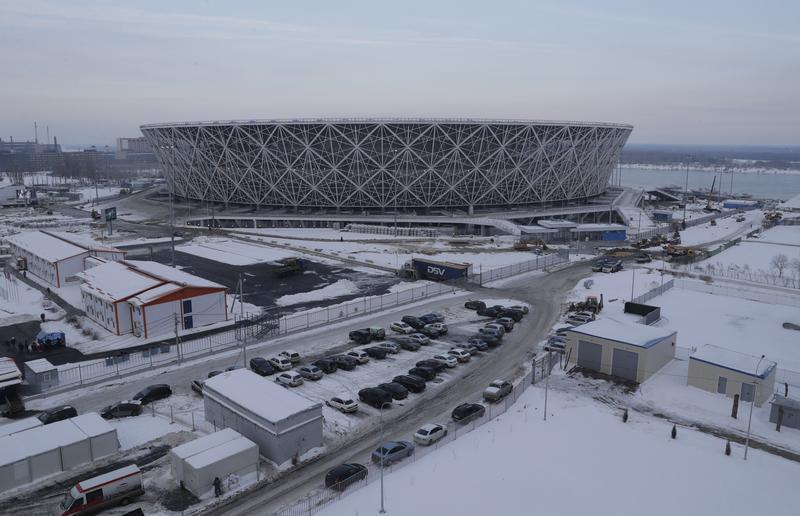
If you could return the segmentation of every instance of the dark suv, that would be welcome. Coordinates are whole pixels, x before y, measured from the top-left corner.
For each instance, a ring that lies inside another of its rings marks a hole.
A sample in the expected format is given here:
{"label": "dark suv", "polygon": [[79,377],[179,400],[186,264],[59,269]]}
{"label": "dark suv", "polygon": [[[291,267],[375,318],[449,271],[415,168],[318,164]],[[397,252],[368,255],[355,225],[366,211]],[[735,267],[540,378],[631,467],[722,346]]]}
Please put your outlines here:
{"label": "dark suv", "polygon": [[384,383],[377,385],[378,388],[387,392],[391,395],[393,399],[398,400],[402,400],[408,397],[409,390],[401,384],[396,382],[391,382],[389,383]]}
{"label": "dark suv", "polygon": [[276,372],[274,368],[270,362],[266,359],[262,357],[255,357],[251,359],[249,364],[252,371],[262,376],[268,376],[273,374]]}
{"label": "dark suv", "polygon": [[412,375],[400,375],[393,378],[393,382],[401,385],[409,391],[413,393],[420,393],[424,391],[426,386],[426,382],[423,378]]}
{"label": "dark suv", "polygon": [[320,358],[311,364],[315,366],[322,370],[326,374],[330,374],[336,372],[338,368],[335,360],[328,358]]}
{"label": "dark suv", "polygon": [[142,406],[139,402],[126,401],[122,401],[106,407],[100,412],[101,417],[108,419],[132,416],[139,416],[142,412]]}
{"label": "dark suv", "polygon": [[53,423],[78,416],[77,410],[73,407],[68,405],[50,409],[43,412],[36,417],[45,425]]}
{"label": "dark suv", "polygon": [[460,423],[466,423],[481,417],[485,414],[485,408],[483,405],[475,403],[465,403],[460,405],[453,410],[451,415],[453,420]]}
{"label": "dark suv", "polygon": [[366,478],[368,471],[366,467],[357,463],[345,463],[334,468],[327,473],[325,479],[325,483],[326,487],[337,490],[342,491],[349,485],[355,482]]}
{"label": "dark suv", "polygon": [[433,380],[436,376],[436,372],[434,369],[427,367],[416,367],[409,369],[408,374],[418,376],[423,379],[427,381]]}
{"label": "dark suv", "polygon": [[359,344],[367,344],[372,341],[372,336],[371,332],[367,329],[360,329],[351,331],[348,336],[353,341]]}
{"label": "dark suv", "polygon": [[388,392],[379,388],[366,388],[359,391],[358,395],[360,400],[361,401],[379,409],[385,404],[392,405],[393,396]]}
{"label": "dark suv", "polygon": [[486,308],[486,304],[482,301],[474,300],[469,300],[464,304],[465,308],[473,310],[481,310]]}
{"label": "dark suv", "polygon": [[426,323],[414,316],[407,316],[402,317],[401,321],[407,324],[416,330],[418,330],[425,326]]}
{"label": "dark suv", "polygon": [[505,308],[498,313],[498,318],[508,317],[514,320],[515,323],[521,321],[525,314],[521,310],[517,310],[508,308]]}
{"label": "dark suv", "polygon": [[343,355],[334,355],[336,356],[330,357],[335,363],[338,368],[343,370],[350,371],[356,368],[358,361],[354,357]]}
{"label": "dark suv", "polygon": [[488,307],[477,310],[477,315],[484,317],[488,317],[497,318],[502,311],[500,308],[492,307]]}
{"label": "dark suv", "polygon": [[439,373],[447,367],[445,363],[441,361],[434,359],[425,359],[417,362],[415,367],[434,369],[435,373]]}
{"label": "dark suv", "polygon": [[170,386],[165,384],[155,384],[157,385],[152,385],[145,388],[136,394],[133,399],[140,401],[143,405],[157,400],[168,398],[172,393]]}

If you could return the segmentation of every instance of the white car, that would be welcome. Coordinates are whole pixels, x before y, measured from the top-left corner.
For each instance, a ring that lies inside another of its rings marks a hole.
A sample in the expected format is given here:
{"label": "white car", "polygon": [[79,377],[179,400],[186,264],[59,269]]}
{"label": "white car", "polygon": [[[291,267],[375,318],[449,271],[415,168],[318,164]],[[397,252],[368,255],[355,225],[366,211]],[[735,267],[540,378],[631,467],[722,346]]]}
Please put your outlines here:
{"label": "white car", "polygon": [[407,324],[401,321],[395,321],[390,324],[389,327],[394,332],[402,334],[410,334],[415,332],[414,328]]}
{"label": "white car", "polygon": [[419,344],[422,345],[426,345],[430,344],[430,338],[420,333],[415,333],[408,335],[408,336]]}
{"label": "white car", "polygon": [[370,359],[368,354],[361,350],[352,350],[345,354],[356,359],[359,364],[364,364],[368,363]]}
{"label": "white car", "polygon": [[455,357],[458,361],[463,363],[471,361],[471,354],[467,351],[461,348],[455,348],[448,351],[447,353]]}
{"label": "white car", "polygon": [[279,353],[279,356],[286,358],[293,364],[300,362],[302,356],[298,352],[291,350],[286,350]]}
{"label": "white car", "polygon": [[350,413],[358,411],[358,401],[347,395],[343,395],[341,396],[335,396],[330,399],[325,403],[330,407],[336,409],[344,413]]}
{"label": "white car", "polygon": [[438,355],[433,356],[433,359],[438,360],[444,363],[449,368],[454,368],[458,363],[458,359],[451,354],[446,353],[436,354]]}
{"label": "white car", "polygon": [[377,344],[375,346],[385,350],[391,354],[396,354],[400,351],[400,347],[396,343],[388,341],[384,341]]}
{"label": "white car", "polygon": [[296,387],[304,383],[303,377],[295,371],[289,371],[278,374],[275,381],[284,385],[291,387]]}
{"label": "white car", "polygon": [[268,359],[269,363],[276,369],[280,371],[287,371],[292,368],[292,363],[288,358],[278,355]]}
{"label": "white car", "polygon": [[431,328],[437,331],[441,335],[446,335],[448,332],[448,328],[446,324],[439,322],[435,322],[437,323],[431,323],[426,325],[425,327],[427,328]]}
{"label": "white car", "polygon": [[416,431],[413,435],[413,440],[418,444],[426,446],[435,443],[447,434],[447,428],[440,424],[426,424]]}
{"label": "white car", "polygon": [[529,312],[529,307],[526,305],[514,305],[507,308],[510,310],[517,310],[527,315]]}
{"label": "white car", "polygon": [[485,328],[489,328],[497,330],[500,334],[501,338],[506,332],[506,330],[504,326],[500,324],[496,323],[489,323],[484,326]]}

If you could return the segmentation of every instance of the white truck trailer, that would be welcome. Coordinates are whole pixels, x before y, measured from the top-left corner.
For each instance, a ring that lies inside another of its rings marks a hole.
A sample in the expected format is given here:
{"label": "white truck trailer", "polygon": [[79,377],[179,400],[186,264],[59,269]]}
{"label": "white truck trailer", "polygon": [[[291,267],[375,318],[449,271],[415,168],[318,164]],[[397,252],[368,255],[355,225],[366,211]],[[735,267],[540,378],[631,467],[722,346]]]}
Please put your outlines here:
{"label": "white truck trailer", "polygon": [[144,493],[142,482],[142,473],[136,465],[131,465],[82,481],[77,484],[67,493],[55,512],[62,516],[97,514],[105,509],[118,505],[125,505],[137,497]]}

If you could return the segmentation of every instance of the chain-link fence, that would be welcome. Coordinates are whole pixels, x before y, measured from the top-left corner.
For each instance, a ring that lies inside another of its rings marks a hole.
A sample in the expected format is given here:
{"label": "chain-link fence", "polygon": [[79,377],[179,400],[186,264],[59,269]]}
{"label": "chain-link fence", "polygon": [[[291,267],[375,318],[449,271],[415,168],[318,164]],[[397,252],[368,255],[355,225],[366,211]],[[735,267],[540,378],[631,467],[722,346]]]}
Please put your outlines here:
{"label": "chain-link fence", "polygon": [[740,266],[736,264],[711,263],[707,262],[703,264],[670,265],[671,269],[691,274],[706,276],[712,278],[730,279],[755,283],[777,287],[796,289],[800,290],[800,261],[796,262],[787,260],[782,271],[775,269],[770,270],[752,269],[747,265]]}
{"label": "chain-link fence", "polygon": [[[413,463],[431,453],[480,427],[508,411],[525,391],[532,385],[539,382],[551,374],[553,368],[559,361],[558,353],[544,353],[535,359],[530,370],[515,384],[512,390],[506,397],[495,403],[484,403],[485,411],[478,417],[466,423],[458,423],[451,421],[446,424],[446,434],[434,443],[426,446],[416,444],[409,456],[398,462],[384,465],[384,475]],[[363,478],[336,489],[321,487],[315,489],[305,497],[285,506],[272,514],[276,516],[309,516],[321,510],[332,503],[338,501],[346,494],[366,486],[380,481],[380,464],[370,463],[367,467],[367,475]],[[391,439],[414,440],[411,436],[400,437],[392,435]],[[376,447],[380,444],[376,440]]]}
{"label": "chain-link fence", "polygon": [[762,290],[757,291],[750,287],[742,285],[721,285],[717,283],[707,283],[699,281],[680,279],[675,279],[675,286],[682,289],[712,294],[751,300],[760,302],[800,307],[800,295],[776,291],[768,292]]}
{"label": "chain-link fence", "polygon": [[543,269],[568,262],[569,256],[559,253],[553,253],[545,255],[538,256],[534,259],[518,263],[482,271],[469,275],[469,281],[482,285],[494,281],[529,272]]}
{"label": "chain-link fence", "polygon": [[661,285],[650,290],[633,299],[632,302],[637,303],[643,304],[671,289],[674,287],[674,278],[669,280]]}

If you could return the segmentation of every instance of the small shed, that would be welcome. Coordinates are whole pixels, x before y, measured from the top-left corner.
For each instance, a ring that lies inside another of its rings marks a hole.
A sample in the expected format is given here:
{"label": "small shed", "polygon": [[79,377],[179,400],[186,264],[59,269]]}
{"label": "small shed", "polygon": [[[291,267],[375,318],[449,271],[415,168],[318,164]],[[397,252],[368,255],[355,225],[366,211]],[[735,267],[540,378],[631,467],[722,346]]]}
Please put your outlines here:
{"label": "small shed", "polygon": [[232,428],[257,444],[261,455],[277,464],[281,464],[295,456],[299,456],[316,447],[323,446],[323,425],[322,403],[312,401],[246,369],[239,369],[221,374],[204,381],[203,394],[206,420],[218,428]]}
{"label": "small shed", "polygon": [[760,203],[758,201],[745,199],[728,199],[723,201],[723,209],[751,210],[756,209],[760,207]]}
{"label": "small shed", "polygon": [[652,215],[652,219],[657,222],[672,222],[673,217],[674,213],[672,210],[653,210]]}
{"label": "small shed", "polygon": [[192,456],[230,441],[241,437],[241,434],[230,428],[226,428],[205,436],[193,440],[174,448],[170,452],[170,458],[171,472],[173,477],[177,483],[184,481],[184,474],[183,467],[186,460]]}
{"label": "small shed", "polygon": [[185,460],[183,467],[184,475],[184,486],[198,498],[203,498],[213,495],[214,491],[213,482],[216,477],[223,481],[231,475],[237,476],[240,482],[249,483],[256,480],[259,457],[259,450],[254,442],[241,436],[233,440],[223,443],[194,455]]}
{"label": "small shed", "polygon": [[648,326],[628,320],[620,320],[604,317],[566,330],[567,340],[565,352],[570,362],[584,368],[638,383],[642,383],[657,372],[673,358],[677,337],[677,332],[661,328]]}
{"label": "small shed", "polygon": [[780,410],[783,410],[783,417],[781,422],[782,426],[791,428],[800,429],[800,399],[796,399],[775,394],[771,401],[770,422],[777,424]]}
{"label": "small shed", "polygon": [[621,241],[627,239],[627,226],[620,224],[612,224],[593,223],[589,224],[582,224],[570,230],[576,240],[601,241]]}
{"label": "small shed", "polygon": [[59,378],[58,369],[48,360],[44,358],[24,362],[25,380],[32,392],[37,393],[57,387],[59,384]]}
{"label": "small shed", "polygon": [[89,438],[91,456],[92,460],[97,460],[118,451],[120,444],[118,440],[116,429],[113,427],[97,413],[91,412],[74,417],[69,420]]}
{"label": "small shed", "polygon": [[741,400],[745,402],[755,401],[755,406],[760,406],[769,399],[774,391],[776,369],[777,365],[774,361],[713,345],[707,344],[690,356],[689,363],[688,384],[710,392],[724,394],[729,397],[739,394]]}

